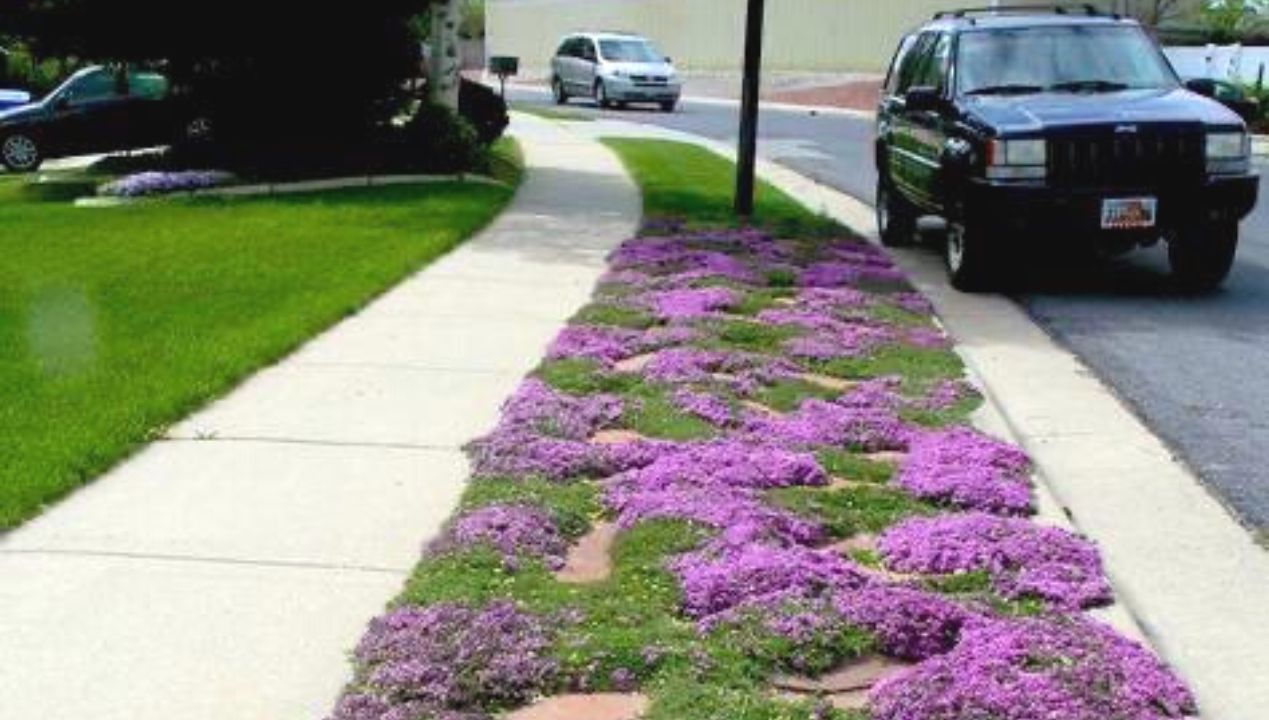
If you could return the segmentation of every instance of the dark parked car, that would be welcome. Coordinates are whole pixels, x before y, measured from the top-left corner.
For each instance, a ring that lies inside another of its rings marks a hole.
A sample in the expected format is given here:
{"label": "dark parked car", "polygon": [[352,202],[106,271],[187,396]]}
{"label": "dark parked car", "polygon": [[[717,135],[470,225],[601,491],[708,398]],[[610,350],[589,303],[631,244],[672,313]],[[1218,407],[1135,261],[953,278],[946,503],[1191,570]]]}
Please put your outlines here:
{"label": "dark parked car", "polygon": [[169,144],[180,139],[196,139],[210,135],[211,121],[173,92],[166,78],[159,74],[146,72],[121,72],[101,67],[90,67],[76,73],[40,101],[0,111],[0,160],[10,171],[25,172],[35,171],[45,159],[88,153],[107,152]]}
{"label": "dark parked car", "polygon": [[1219,286],[1232,267],[1240,223],[1256,203],[1257,178],[1251,169],[1249,137],[1242,119],[1217,102],[1185,88],[1154,42],[1136,22],[1083,7],[1042,11],[1003,8],[944,12],[902,40],[884,85],[877,126],[877,216],[883,243],[900,244],[911,241],[918,215],[942,215],[947,221],[946,260],[952,285],[967,290],[991,287],[1008,259],[1020,260],[1042,240],[1089,245],[1104,253],[1118,253],[1166,239],[1173,276],[1188,289],[1205,290]]}

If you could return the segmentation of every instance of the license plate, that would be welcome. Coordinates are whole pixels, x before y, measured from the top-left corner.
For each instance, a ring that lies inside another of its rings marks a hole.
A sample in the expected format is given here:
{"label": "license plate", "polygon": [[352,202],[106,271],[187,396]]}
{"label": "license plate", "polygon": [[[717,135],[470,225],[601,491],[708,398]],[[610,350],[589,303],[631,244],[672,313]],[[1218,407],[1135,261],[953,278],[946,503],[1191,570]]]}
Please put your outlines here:
{"label": "license plate", "polygon": [[1133,198],[1116,198],[1103,200],[1101,216],[1101,228],[1106,229],[1129,229],[1150,228],[1155,226],[1157,213],[1157,199],[1153,197],[1137,197]]}

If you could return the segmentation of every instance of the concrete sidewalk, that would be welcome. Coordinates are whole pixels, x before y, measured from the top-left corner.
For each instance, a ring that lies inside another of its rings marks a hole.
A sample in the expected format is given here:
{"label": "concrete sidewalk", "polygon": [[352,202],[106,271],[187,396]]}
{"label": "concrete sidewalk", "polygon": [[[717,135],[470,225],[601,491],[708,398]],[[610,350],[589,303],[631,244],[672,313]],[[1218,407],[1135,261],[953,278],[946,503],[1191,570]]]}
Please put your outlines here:
{"label": "concrete sidewalk", "polygon": [[397,592],[425,542],[451,512],[468,473],[460,445],[493,424],[500,403],[539,359],[558,328],[588,297],[609,250],[636,230],[639,193],[608,150],[541,121],[518,118],[513,129],[527,152],[528,179],[508,211],[484,233],[397,287],[367,308],[178,426],[156,444],[0,542],[0,718],[94,718],[98,720],[313,720],[327,713],[349,672],[346,657],[369,620]]}

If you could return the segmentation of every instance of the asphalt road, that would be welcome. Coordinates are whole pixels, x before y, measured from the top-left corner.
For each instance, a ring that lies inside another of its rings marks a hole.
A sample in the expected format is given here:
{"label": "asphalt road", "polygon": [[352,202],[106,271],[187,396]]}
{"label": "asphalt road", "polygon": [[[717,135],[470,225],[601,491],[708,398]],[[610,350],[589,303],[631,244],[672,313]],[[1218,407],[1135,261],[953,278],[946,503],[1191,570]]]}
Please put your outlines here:
{"label": "asphalt road", "polygon": [[[1155,248],[1103,263],[1045,264],[1045,272],[1028,277],[1014,297],[1032,317],[1094,370],[1157,432],[1247,526],[1269,534],[1269,469],[1262,465],[1269,440],[1269,266],[1269,204],[1267,200],[1244,224],[1237,265],[1223,291],[1207,297],[1179,296],[1168,287],[1164,249]],[[774,109],[764,111],[760,121],[760,154],[871,203],[875,180],[871,154],[872,124],[867,118]],[[569,109],[635,122],[645,122],[726,141],[735,141],[738,118],[735,106],[687,101],[673,114],[637,109],[604,112],[576,100]],[[513,102],[538,105],[551,102],[546,94],[522,90],[508,91]],[[1261,194],[1266,196],[1266,181],[1262,179]]]}

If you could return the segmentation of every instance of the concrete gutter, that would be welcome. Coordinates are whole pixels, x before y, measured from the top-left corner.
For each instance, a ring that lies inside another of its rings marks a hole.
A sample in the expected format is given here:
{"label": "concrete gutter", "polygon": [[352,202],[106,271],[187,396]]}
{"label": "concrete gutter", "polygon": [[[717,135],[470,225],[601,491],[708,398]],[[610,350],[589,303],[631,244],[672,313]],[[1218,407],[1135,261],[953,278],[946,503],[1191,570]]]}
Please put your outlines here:
{"label": "concrete gutter", "polygon": [[[1075,527],[1098,543],[1120,600],[1159,652],[1188,680],[1197,694],[1203,716],[1211,720],[1260,720],[1269,706],[1269,552],[1260,547],[1198,480],[1119,398],[1071,353],[1058,345],[1013,302],[1002,296],[961,294],[947,286],[940,260],[926,250],[904,250],[891,253],[918,288],[934,302],[939,315],[997,415],[995,424],[1028,452],[1037,465],[1042,515],[1052,517],[1047,496]],[[811,208],[873,237],[873,209],[858,200],[769,161],[759,161],[759,175]],[[734,148],[698,136],[625,122],[602,121],[573,125],[575,132],[653,137],[691,142],[733,159]],[[1131,632],[1122,619],[1115,624]]]}

